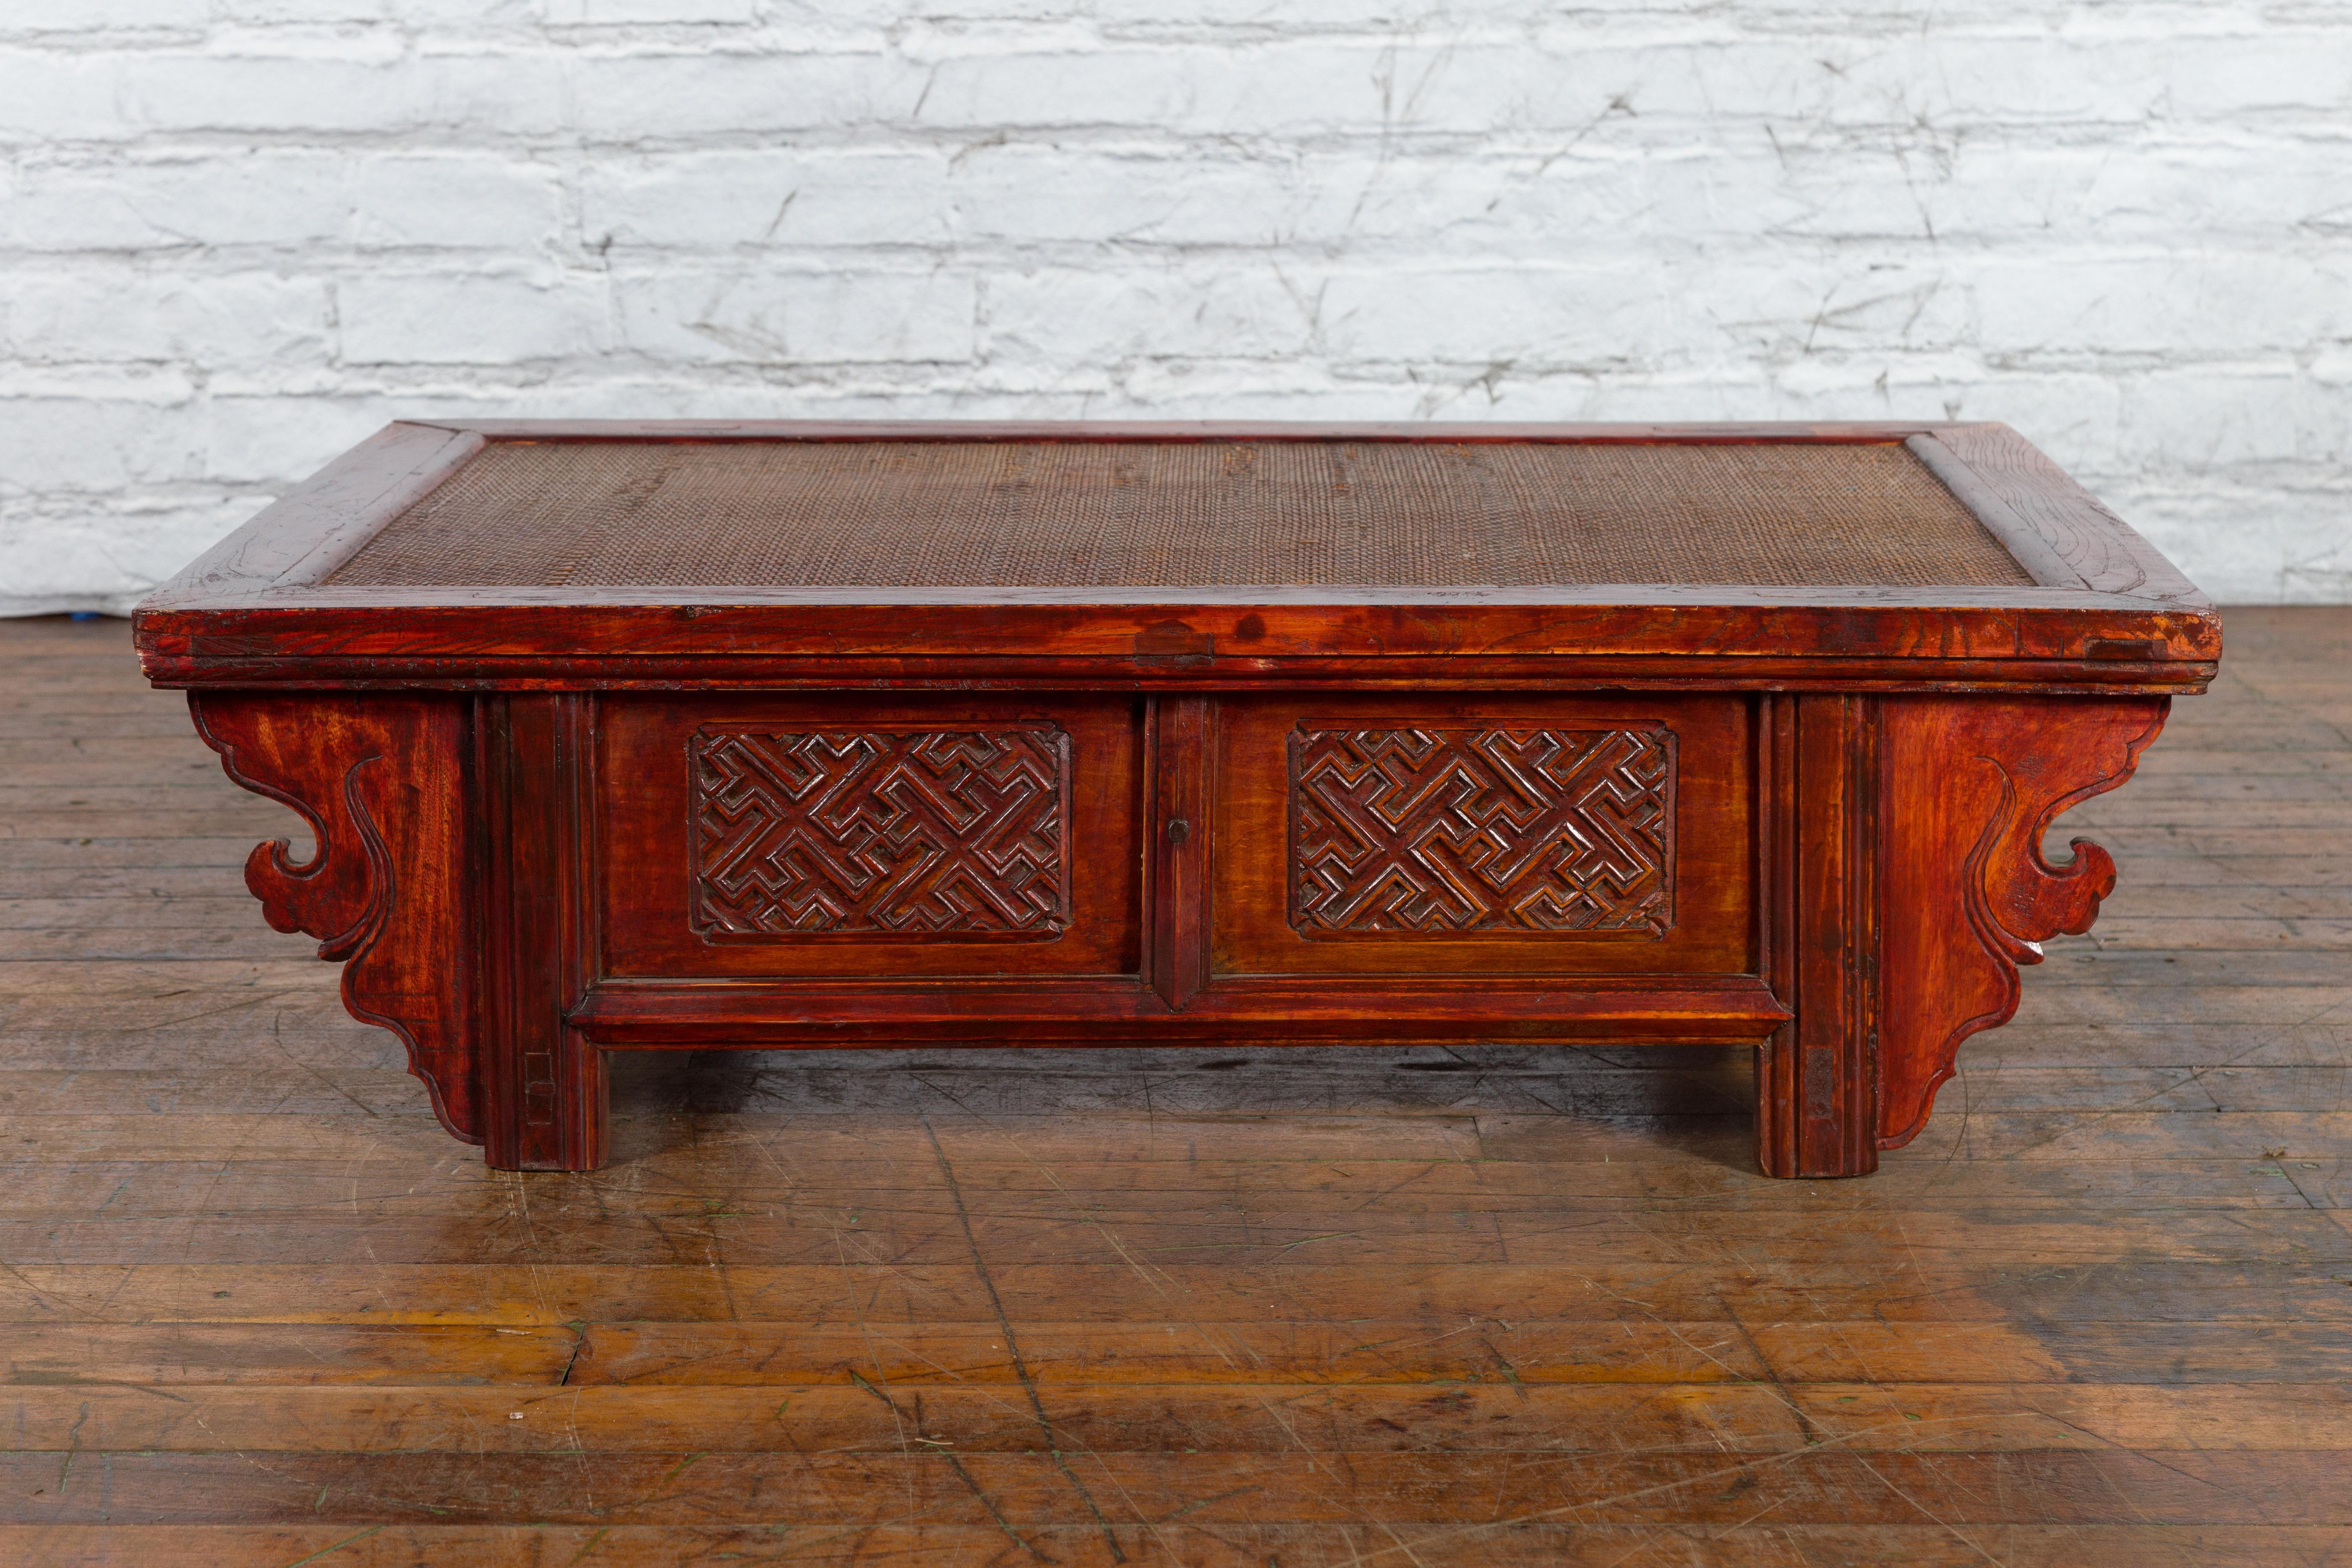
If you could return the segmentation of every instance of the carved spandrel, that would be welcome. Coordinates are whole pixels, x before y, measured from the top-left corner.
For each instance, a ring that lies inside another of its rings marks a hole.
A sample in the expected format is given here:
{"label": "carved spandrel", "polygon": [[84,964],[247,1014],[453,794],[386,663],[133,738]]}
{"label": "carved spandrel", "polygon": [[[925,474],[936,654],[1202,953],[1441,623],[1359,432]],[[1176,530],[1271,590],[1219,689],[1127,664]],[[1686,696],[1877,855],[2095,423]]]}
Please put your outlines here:
{"label": "carved spandrel", "polygon": [[1901,1147],[1925,1126],[1937,1089],[1956,1073],[1958,1048],[1969,1035],[2008,1022],[2020,1004],[2019,965],[2042,962],[2042,942],[2057,934],[2086,933],[2116,880],[2116,863],[2103,848],[2084,837],[2071,840],[2072,859],[2053,864],[2043,844],[2051,823],[2070,806],[2125,783],[2166,719],[2168,699],[1919,697],[1887,702],[1882,739],[1880,1004],[1882,1147]]}
{"label": "carved spandrel", "polygon": [[707,728],[692,739],[693,927],[707,939],[840,938],[1052,940],[1070,925],[1069,738],[1053,726],[954,730],[796,731]]}
{"label": "carved spandrel", "polygon": [[1301,727],[1290,736],[1290,924],[1304,935],[1664,934],[1672,924],[1675,763],[1673,734],[1663,728],[1349,729]]}
{"label": "carved spandrel", "polygon": [[320,959],[345,962],[341,996],[353,1017],[396,1033],[407,1047],[410,1069],[428,1089],[436,1115],[455,1136],[478,1143],[482,1134],[473,1033],[468,931],[459,891],[467,859],[461,753],[467,731],[459,700],[378,696],[358,699],[258,692],[191,694],[195,726],[235,783],[291,807],[307,821],[316,842],[308,858],[297,860],[288,838],[258,844],[247,859],[246,881],[274,929],[317,937]]}

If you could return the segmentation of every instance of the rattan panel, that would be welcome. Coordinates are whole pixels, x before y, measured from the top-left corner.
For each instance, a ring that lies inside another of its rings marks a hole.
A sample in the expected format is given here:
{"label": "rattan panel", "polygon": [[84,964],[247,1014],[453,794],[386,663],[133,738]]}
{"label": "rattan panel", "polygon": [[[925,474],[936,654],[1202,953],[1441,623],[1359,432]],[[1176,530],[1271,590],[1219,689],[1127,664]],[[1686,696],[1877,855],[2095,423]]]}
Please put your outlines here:
{"label": "rattan panel", "polygon": [[1022,442],[504,442],[493,444],[383,531],[329,579],[337,585],[630,586],[738,585],[887,586],[1540,585],[1557,584],[2030,585],[2031,580],[1951,494],[1898,444],[1423,444],[1365,441]]}

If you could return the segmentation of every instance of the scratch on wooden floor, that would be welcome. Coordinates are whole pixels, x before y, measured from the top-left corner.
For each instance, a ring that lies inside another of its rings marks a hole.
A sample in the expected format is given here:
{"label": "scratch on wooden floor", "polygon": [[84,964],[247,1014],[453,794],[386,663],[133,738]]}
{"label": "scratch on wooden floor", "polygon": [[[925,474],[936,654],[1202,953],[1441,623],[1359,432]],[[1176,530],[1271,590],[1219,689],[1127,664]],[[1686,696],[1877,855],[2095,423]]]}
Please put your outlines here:
{"label": "scratch on wooden floor", "polygon": [[1055,1466],[1068,1480],[1094,1519],[1115,1563],[1126,1563],[1126,1554],[1095,1500],[1063,1456],[1061,1439],[1045,1410],[1034,1376],[1019,1347],[1017,1336],[977,1238],[963,1194],[929,1114],[921,1115],[921,1123],[949,1191],[971,1260],[993,1310],[1016,1377],[1027,1397],[1040,1432],[1048,1444]]}

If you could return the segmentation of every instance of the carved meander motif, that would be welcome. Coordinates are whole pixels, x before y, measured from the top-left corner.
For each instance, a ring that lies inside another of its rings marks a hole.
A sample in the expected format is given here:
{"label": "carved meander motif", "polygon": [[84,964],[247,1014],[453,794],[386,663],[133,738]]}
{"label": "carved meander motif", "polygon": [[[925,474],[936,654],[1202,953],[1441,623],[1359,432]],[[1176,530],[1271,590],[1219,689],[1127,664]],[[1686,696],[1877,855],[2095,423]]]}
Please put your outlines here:
{"label": "carved meander motif", "polygon": [[1069,739],[1055,727],[976,730],[756,731],[707,728],[692,739],[693,927],[708,940],[793,937],[1053,939],[1071,923],[1069,860],[1065,839],[1068,819]]}
{"label": "carved meander motif", "polygon": [[1436,729],[1339,730],[1301,727],[1290,737],[1290,923],[1303,934],[1632,933],[1658,937],[1673,924],[1675,751],[1672,731],[1654,728]]}

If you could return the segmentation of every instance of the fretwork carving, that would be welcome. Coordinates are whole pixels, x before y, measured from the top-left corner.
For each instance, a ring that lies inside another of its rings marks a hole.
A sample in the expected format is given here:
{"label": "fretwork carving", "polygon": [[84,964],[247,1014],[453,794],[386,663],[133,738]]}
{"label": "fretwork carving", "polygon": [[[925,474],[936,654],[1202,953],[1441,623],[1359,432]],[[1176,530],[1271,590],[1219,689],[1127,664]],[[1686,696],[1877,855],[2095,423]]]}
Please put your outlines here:
{"label": "fretwork carving", "polygon": [[1341,730],[1302,727],[1290,736],[1290,922],[1302,934],[1629,933],[1660,936],[1673,924],[1675,737],[1661,728],[1435,729]]}
{"label": "fretwork carving", "polygon": [[1068,854],[1069,739],[1059,728],[1038,726],[979,730],[758,731],[707,729],[693,738],[694,926],[707,940],[792,937],[1054,939],[1066,930],[1072,918]]}

